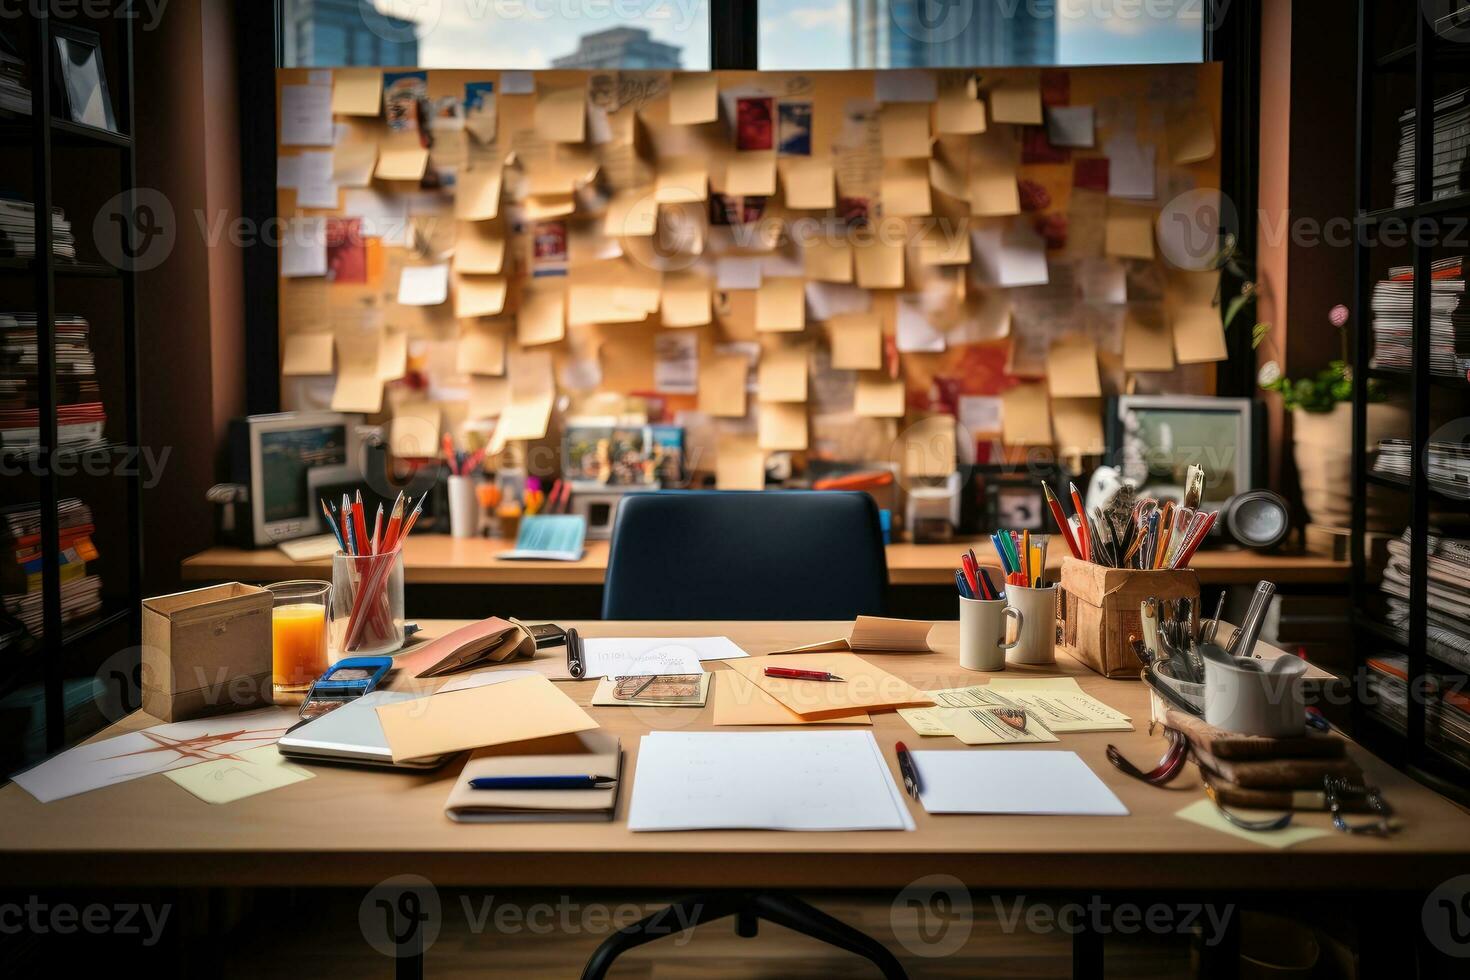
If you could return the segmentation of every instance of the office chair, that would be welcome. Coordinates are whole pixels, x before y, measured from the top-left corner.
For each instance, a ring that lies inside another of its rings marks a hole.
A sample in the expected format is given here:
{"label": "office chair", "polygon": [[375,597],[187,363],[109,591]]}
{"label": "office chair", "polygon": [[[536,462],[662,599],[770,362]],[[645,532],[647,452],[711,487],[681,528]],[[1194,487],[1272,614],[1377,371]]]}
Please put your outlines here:
{"label": "office chair", "polygon": [[[876,505],[867,494],[838,492],[743,492],[689,491],[630,495],[621,501],[614,527],[603,603],[603,619],[692,620],[850,620],[860,614],[882,614],[887,580],[886,559]],[[609,936],[594,952],[581,973],[584,980],[601,980],[620,953],[697,925],[733,915],[737,936],[755,937],[761,918],[859,955],[873,963],[887,980],[901,980],[907,976],[896,958],[881,943],[794,896],[782,892],[707,892],[683,897],[664,909]]]}
{"label": "office chair", "polygon": [[627,495],[619,506],[612,537],[602,614],[608,620],[850,620],[860,614],[882,614],[887,581],[886,558],[876,504],[863,493],[786,491],[772,492],[687,491]]}

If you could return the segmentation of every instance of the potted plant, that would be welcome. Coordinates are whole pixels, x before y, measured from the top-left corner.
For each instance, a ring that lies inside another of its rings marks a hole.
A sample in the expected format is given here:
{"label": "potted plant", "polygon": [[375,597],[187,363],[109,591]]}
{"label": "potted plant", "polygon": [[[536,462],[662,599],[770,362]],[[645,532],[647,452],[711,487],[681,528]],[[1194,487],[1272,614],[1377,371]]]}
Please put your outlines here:
{"label": "potted plant", "polygon": [[[1293,450],[1304,507],[1313,523],[1346,526],[1351,520],[1352,486],[1352,400],[1355,380],[1346,357],[1348,310],[1339,304],[1329,313],[1329,320],[1338,332],[1344,355],[1313,375],[1294,379],[1287,378],[1274,358],[1263,363],[1257,378],[1261,389],[1278,393],[1292,418]],[[1408,419],[1402,406],[1388,404],[1379,384],[1367,381],[1368,399],[1365,440],[1371,458],[1381,440],[1407,434]],[[1400,502],[1369,494],[1368,530],[1396,531],[1403,524]],[[1264,342],[1270,351],[1271,324],[1256,323],[1253,333],[1253,347],[1259,349]]]}

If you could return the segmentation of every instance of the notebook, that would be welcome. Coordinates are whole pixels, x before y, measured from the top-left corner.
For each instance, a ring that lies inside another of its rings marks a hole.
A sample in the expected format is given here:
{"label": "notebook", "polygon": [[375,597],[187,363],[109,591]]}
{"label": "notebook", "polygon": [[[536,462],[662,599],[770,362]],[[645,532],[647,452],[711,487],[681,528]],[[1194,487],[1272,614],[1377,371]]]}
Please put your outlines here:
{"label": "notebook", "polygon": [[292,759],[430,770],[440,765],[448,758],[448,754],[426,759],[395,763],[385,734],[377,715],[377,707],[418,699],[425,695],[408,692],[373,691],[326,714],[296,727],[281,737],[277,744],[280,754]]}
{"label": "notebook", "polygon": [[529,775],[596,775],[620,777],[622,753],[618,737],[599,731],[589,731],[532,740],[478,750],[466,764],[446,802],[446,814],[453,821],[471,823],[508,822],[589,822],[613,820],[617,802],[618,784],[591,790],[472,790],[469,779],[494,776]]}

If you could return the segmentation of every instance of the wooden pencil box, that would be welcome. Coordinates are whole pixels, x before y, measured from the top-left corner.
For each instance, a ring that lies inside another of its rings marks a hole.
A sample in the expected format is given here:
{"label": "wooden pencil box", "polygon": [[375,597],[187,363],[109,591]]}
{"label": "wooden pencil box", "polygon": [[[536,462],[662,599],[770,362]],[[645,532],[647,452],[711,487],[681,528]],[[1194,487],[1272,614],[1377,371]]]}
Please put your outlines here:
{"label": "wooden pencil box", "polygon": [[1140,606],[1149,596],[1161,600],[1192,599],[1193,605],[1191,616],[1194,627],[1198,625],[1200,588],[1197,574],[1192,570],[1139,570],[1110,568],[1066,556],[1063,562],[1060,581],[1061,595],[1059,606],[1063,619],[1062,648],[1091,669],[1109,678],[1137,678],[1142,667],[1130,647],[1130,637],[1142,638]]}

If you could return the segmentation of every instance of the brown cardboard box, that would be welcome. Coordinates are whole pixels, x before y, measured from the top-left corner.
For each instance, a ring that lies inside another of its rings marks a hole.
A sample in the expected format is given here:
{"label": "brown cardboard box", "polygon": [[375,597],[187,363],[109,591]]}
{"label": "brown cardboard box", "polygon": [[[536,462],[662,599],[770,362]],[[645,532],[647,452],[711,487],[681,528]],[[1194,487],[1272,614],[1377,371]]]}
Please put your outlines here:
{"label": "brown cardboard box", "polygon": [[142,694],[144,711],[165,721],[179,721],[272,704],[272,595],[268,590],[235,582],[144,600],[142,619]]}
{"label": "brown cardboard box", "polygon": [[1109,678],[1138,677],[1141,668],[1129,645],[1129,636],[1142,637],[1140,605],[1151,596],[1161,600],[1189,598],[1194,602],[1193,619],[1197,625],[1200,590],[1197,574],[1192,570],[1166,570],[1146,571],[1109,568],[1068,557],[1063,562],[1060,582],[1062,591],[1061,614],[1064,618],[1063,649],[1091,669]]}

